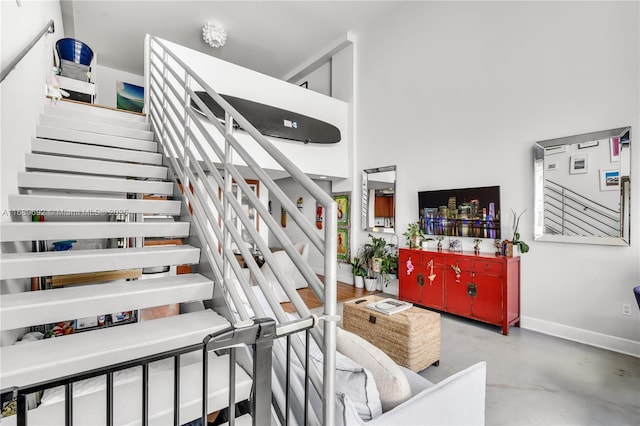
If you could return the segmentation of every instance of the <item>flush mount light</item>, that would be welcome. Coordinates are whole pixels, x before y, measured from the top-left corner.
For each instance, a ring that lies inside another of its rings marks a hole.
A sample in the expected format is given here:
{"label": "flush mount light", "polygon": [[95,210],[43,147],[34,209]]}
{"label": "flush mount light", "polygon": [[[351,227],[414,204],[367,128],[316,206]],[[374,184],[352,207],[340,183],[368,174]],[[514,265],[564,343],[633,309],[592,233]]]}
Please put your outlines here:
{"label": "flush mount light", "polygon": [[226,42],[227,35],[226,31],[222,28],[216,25],[211,23],[207,23],[202,30],[202,36],[204,41],[212,47],[217,48],[224,46]]}

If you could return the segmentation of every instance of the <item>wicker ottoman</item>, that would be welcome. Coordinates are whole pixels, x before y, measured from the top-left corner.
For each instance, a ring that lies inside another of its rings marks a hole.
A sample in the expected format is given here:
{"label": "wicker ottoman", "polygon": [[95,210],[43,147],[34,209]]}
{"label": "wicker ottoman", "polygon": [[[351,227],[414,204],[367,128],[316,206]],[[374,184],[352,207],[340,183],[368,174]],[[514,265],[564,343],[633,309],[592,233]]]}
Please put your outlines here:
{"label": "wicker ottoman", "polygon": [[[439,365],[440,355],[440,314],[420,308],[414,306],[404,311],[389,315],[366,308],[367,304],[382,300],[383,298],[375,296],[368,296],[344,302],[343,315],[343,328],[362,337],[385,352],[398,364],[416,372],[423,370],[433,364]],[[367,301],[356,304],[354,303],[363,299]]]}

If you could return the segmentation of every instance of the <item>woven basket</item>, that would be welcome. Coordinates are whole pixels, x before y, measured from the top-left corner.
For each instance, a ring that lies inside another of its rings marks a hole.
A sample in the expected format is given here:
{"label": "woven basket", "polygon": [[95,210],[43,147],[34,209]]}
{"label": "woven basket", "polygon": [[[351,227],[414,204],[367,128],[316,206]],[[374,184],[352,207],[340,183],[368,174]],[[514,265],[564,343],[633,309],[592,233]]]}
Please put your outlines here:
{"label": "woven basket", "polygon": [[[362,337],[382,350],[398,364],[416,372],[424,369],[433,364],[438,364],[440,357],[440,314],[416,307],[390,315],[377,312],[367,308],[366,305],[383,299],[374,295],[366,297],[344,302],[343,317],[343,328]],[[367,301],[356,304],[355,302],[363,299]]]}

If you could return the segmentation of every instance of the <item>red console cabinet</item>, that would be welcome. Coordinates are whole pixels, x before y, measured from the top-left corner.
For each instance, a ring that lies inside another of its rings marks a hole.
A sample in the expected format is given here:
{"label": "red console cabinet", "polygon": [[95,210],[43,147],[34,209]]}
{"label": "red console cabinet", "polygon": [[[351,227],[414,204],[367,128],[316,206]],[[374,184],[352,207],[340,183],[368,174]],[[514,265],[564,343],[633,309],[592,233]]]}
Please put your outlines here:
{"label": "red console cabinet", "polygon": [[481,254],[413,249],[399,249],[399,298],[423,306],[501,326],[504,335],[508,335],[508,329],[510,325],[520,326],[520,258]]}

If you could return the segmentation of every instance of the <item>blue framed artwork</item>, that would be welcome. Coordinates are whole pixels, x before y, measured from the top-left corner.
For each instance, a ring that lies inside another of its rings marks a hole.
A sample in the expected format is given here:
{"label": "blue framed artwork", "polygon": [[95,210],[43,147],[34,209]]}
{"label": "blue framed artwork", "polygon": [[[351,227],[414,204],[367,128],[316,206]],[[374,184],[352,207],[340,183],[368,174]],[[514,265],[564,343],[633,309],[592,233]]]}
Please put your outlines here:
{"label": "blue framed artwork", "polygon": [[117,96],[116,103],[117,109],[141,113],[143,111],[144,103],[144,87],[120,81],[116,81],[116,90]]}

